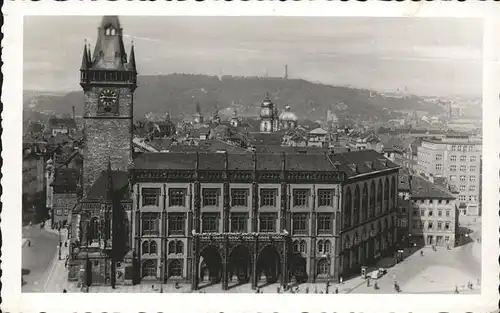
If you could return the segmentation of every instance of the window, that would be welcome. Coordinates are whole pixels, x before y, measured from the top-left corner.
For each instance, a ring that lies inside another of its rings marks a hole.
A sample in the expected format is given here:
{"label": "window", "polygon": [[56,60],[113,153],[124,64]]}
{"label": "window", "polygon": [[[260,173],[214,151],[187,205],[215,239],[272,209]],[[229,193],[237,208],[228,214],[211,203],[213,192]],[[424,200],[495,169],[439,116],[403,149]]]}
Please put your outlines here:
{"label": "window", "polygon": [[260,192],[260,198],[261,206],[268,206],[275,207],[276,205],[276,201],[277,193],[276,189],[261,189]]}
{"label": "window", "polygon": [[474,185],[470,185],[469,188],[470,193],[471,192],[475,192],[476,190],[476,186]]}
{"label": "window", "polygon": [[436,170],[442,170],[442,164],[436,164],[435,167]]}
{"label": "window", "polygon": [[428,223],[428,229],[433,229],[433,223],[434,222],[430,221]]}
{"label": "window", "polygon": [[456,170],[456,165],[450,165],[450,170],[451,172],[455,172]]}
{"label": "window", "polygon": [[420,215],[423,216],[425,216],[425,209],[421,209],[420,211]]}
{"label": "window", "polygon": [[317,217],[318,221],[318,234],[331,234],[332,232],[332,225],[333,215],[330,213],[318,213]]}
{"label": "window", "polygon": [[471,182],[475,182],[476,181],[476,177],[474,176],[469,176],[469,181]]}
{"label": "window", "polygon": [[455,181],[456,179],[456,175],[450,175],[450,179],[449,177],[450,181]]}
{"label": "window", "polygon": [[466,196],[464,195],[459,195],[458,197],[459,201],[466,201]]}
{"label": "window", "polygon": [[218,215],[215,213],[204,213],[202,217],[202,232],[218,232]]}
{"label": "window", "polygon": [[450,215],[450,210],[446,210],[446,216],[449,217]]}
{"label": "window", "polygon": [[176,241],[175,244],[175,250],[176,254],[183,254],[183,242],[181,241]]}
{"label": "window", "polygon": [[460,180],[461,182],[465,182],[466,180],[466,176],[464,175],[460,175]]}
{"label": "window", "polygon": [[466,156],[465,155],[461,155],[460,157],[460,161],[463,162],[467,161],[466,160]]}
{"label": "window", "polygon": [[466,191],[466,186],[464,185],[460,185],[460,188],[459,189],[461,192]]}
{"label": "window", "polygon": [[170,241],[168,247],[168,254],[175,254],[176,250],[176,242],[174,241]]}
{"label": "window", "polygon": [[148,254],[149,252],[149,241],[144,241],[142,244],[142,252],[143,256],[144,254]]}
{"label": "window", "polygon": [[157,248],[157,244],[156,241],[152,241],[151,240],[150,245],[149,249],[150,247],[149,253],[152,254],[157,254],[158,252]]}
{"label": "window", "polygon": [[295,240],[293,243],[293,252],[296,253],[300,253],[300,244],[298,240]]}
{"label": "window", "polygon": [[142,224],[142,235],[158,235],[159,233],[159,214],[157,213],[143,213],[141,218]]}
{"label": "window", "polygon": [[246,232],[247,230],[247,217],[245,213],[232,213],[231,216],[231,232],[242,233]]}
{"label": "window", "polygon": [[441,217],[442,215],[442,210],[438,210],[438,216]]}
{"label": "window", "polygon": [[401,219],[400,220],[400,225],[401,227],[405,227],[405,229],[408,225],[408,220],[405,218]]}
{"label": "window", "polygon": [[477,197],[475,196],[469,196],[469,201],[477,202],[475,201],[477,201]]}
{"label": "window", "polygon": [[470,162],[475,162],[476,160],[476,156],[470,156]]}
{"label": "window", "polygon": [[213,188],[204,188],[202,192],[203,196],[203,206],[217,206],[219,202],[219,189]]}
{"label": "window", "polygon": [[471,172],[475,172],[476,170],[476,166],[472,165],[472,167],[471,165],[469,169],[470,171]]}
{"label": "window", "polygon": [[437,229],[440,230],[442,229],[442,223],[443,222],[439,221],[437,223]]}
{"label": "window", "polygon": [[180,261],[181,260],[175,259],[170,261],[168,275],[170,277],[182,277],[182,265]]}
{"label": "window", "polygon": [[306,241],[302,240],[300,242],[300,252],[302,253],[306,253],[307,251],[307,245]]}
{"label": "window", "polygon": [[231,189],[231,205],[234,206],[247,206],[248,190],[246,189]]}
{"label": "window", "polygon": [[418,221],[414,221],[416,222],[412,223],[412,228],[416,229],[417,227]]}
{"label": "window", "polygon": [[422,229],[424,228],[424,223],[425,222],[421,221],[417,223],[419,223],[419,228]]}
{"label": "window", "polygon": [[457,149],[456,145],[452,145],[451,148],[452,151],[456,151]]}
{"label": "window", "polygon": [[260,213],[260,219],[259,228],[260,232],[274,232],[276,228],[276,215],[273,213]]}
{"label": "window", "polygon": [[433,216],[433,210],[431,209],[429,209],[428,214],[428,216]]}
{"label": "window", "polygon": [[329,265],[327,260],[325,259],[321,259],[318,263],[318,267],[317,272],[318,276],[325,276],[329,275]]}
{"label": "window", "polygon": [[160,188],[142,188],[142,205],[145,206],[158,206],[159,204],[160,192]]}
{"label": "window", "polygon": [[181,213],[169,213],[168,216],[168,234],[171,235],[181,235],[185,233],[185,215]]}
{"label": "window", "polygon": [[185,206],[186,189],[178,188],[173,188],[169,189],[169,206]]}
{"label": "window", "polygon": [[145,260],[142,265],[142,277],[156,277],[157,271],[157,265],[156,260]]}
{"label": "window", "polygon": [[61,209],[56,209],[56,215],[61,216],[63,214],[63,210]]}
{"label": "window", "polygon": [[445,230],[449,230],[450,228],[450,222],[445,222]]}
{"label": "window", "polygon": [[443,155],[441,154],[436,154],[436,160],[442,160],[443,159]]}
{"label": "window", "polygon": [[451,155],[450,157],[450,161],[456,161],[457,160],[457,156],[455,155]]}
{"label": "window", "polygon": [[460,170],[461,172],[465,172],[466,170],[466,165],[460,165]]}
{"label": "window", "polygon": [[419,210],[415,208],[413,210],[413,216],[418,216],[419,214]]}
{"label": "window", "polygon": [[318,192],[318,206],[333,206],[334,190],[324,189],[319,189]]}
{"label": "window", "polygon": [[306,234],[307,232],[307,222],[308,222],[306,213],[293,213],[292,217],[293,219],[293,230],[292,228],[293,234]]}
{"label": "window", "polygon": [[309,194],[309,190],[307,189],[294,189],[293,192],[293,205],[296,206],[308,206]]}
{"label": "window", "polygon": [[326,254],[330,252],[330,248],[331,244],[329,240],[319,240],[318,243],[318,253],[321,254]]}

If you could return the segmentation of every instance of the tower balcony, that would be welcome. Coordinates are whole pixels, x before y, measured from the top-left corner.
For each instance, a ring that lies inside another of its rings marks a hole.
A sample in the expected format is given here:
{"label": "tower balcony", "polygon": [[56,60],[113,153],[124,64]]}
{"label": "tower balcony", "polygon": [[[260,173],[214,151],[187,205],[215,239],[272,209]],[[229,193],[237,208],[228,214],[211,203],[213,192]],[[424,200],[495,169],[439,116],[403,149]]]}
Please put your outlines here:
{"label": "tower balcony", "polygon": [[80,85],[83,87],[90,84],[102,84],[111,85],[115,84],[120,85],[129,85],[133,87],[137,85],[137,73],[132,71],[105,70],[81,70]]}

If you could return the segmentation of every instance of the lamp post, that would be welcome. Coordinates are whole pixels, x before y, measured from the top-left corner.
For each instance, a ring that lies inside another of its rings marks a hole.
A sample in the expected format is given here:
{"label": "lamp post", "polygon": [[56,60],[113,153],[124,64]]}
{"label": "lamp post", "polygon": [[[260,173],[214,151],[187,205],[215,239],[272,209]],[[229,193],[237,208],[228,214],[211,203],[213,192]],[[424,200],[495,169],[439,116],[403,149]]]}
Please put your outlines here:
{"label": "lamp post", "polygon": [[59,244],[58,255],[58,259],[61,260],[61,253],[62,247],[61,232],[60,226],[58,224],[57,229],[58,227],[59,239]]}
{"label": "lamp post", "polygon": [[162,264],[160,264],[160,293],[163,293],[163,276],[164,278],[163,269],[163,257],[162,260]]}

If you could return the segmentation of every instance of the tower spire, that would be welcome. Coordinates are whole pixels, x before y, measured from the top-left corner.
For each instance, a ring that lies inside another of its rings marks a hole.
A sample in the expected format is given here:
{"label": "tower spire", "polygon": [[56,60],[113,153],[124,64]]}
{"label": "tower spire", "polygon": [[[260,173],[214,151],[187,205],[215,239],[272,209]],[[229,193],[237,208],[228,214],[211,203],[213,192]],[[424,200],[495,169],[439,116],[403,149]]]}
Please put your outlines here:
{"label": "tower spire", "polygon": [[104,16],[98,29],[98,36],[94,50],[93,59],[95,62],[94,67],[99,69],[120,70],[125,70],[125,63],[127,63],[125,50],[122,35],[122,30],[118,16]]}
{"label": "tower spire", "polygon": [[80,70],[87,70],[88,68],[89,63],[88,61],[89,59],[87,49],[87,43],[86,38],[84,42],[84,47],[83,51],[81,67]]}
{"label": "tower spire", "polygon": [[136,68],[135,55],[134,44],[132,40],[132,42],[129,57],[128,66],[128,70],[136,72]]}

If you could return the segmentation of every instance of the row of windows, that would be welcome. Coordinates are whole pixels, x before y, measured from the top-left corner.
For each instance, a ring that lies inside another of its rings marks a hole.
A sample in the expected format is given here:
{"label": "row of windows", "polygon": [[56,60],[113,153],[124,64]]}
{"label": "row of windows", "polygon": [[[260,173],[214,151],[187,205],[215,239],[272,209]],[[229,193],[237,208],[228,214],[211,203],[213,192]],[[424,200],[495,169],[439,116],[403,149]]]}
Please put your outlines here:
{"label": "row of windows", "polygon": [[[160,203],[161,188],[142,188],[142,206],[158,206]],[[183,188],[169,188],[168,206],[186,206],[186,201],[187,189]],[[202,191],[202,206],[218,206],[220,197],[220,188],[204,188]],[[231,206],[248,206],[249,190],[244,188],[240,189],[231,189],[230,201],[231,199]],[[260,189],[260,206],[268,206],[275,207],[277,204],[278,189]],[[310,189],[293,189],[293,206],[298,207],[305,207],[309,206],[310,200]],[[333,189],[319,189],[317,194],[318,198],[318,206],[333,206],[335,193]]]}
{"label": "row of windows", "polygon": [[[477,190],[476,186],[474,185],[470,185],[467,189],[467,186],[465,185],[460,185],[458,189],[461,192],[465,192],[467,191],[472,192],[476,192]],[[453,189],[457,189],[457,185],[453,184],[450,184],[450,187]]]}
{"label": "row of windows", "polygon": [[444,200],[432,199],[434,200],[428,199],[423,200],[415,199],[417,200],[412,200],[414,204],[427,204],[425,205],[434,204],[440,204],[438,205],[445,204],[449,204],[450,202],[450,200]]}
{"label": "row of windows", "polygon": [[418,228],[422,229],[433,230],[435,225],[437,226],[436,230],[450,230],[451,226],[451,222],[447,222],[437,221],[436,223],[433,221],[415,221],[412,223],[414,229]]}
{"label": "row of windows", "polygon": [[[461,155],[459,159],[462,162],[466,162],[467,160],[467,156],[465,155]],[[477,159],[476,156],[470,156],[469,159],[470,162],[476,162]],[[457,155],[451,155],[450,157],[450,161],[457,161]],[[442,155],[440,154],[436,154],[436,160],[442,160]]]}
{"label": "row of windows", "polygon": [[[142,242],[142,252],[141,250],[142,255],[151,254],[158,254],[158,251],[157,242],[153,240],[147,240]],[[184,246],[182,241],[176,240],[174,241],[170,241],[168,245],[168,254],[183,254],[184,250],[183,251]]]}
{"label": "row of windows", "polygon": [[[141,223],[142,221],[142,235],[159,235],[159,223],[160,213],[142,213]],[[168,216],[168,235],[181,235],[185,233],[185,214],[170,213]],[[292,216],[292,232],[295,234],[307,234],[309,231],[309,217],[307,213],[294,213]],[[334,213],[317,213],[317,230],[318,234],[331,234],[333,230],[333,225]],[[232,213],[230,217],[230,232],[247,232],[248,219],[249,217],[247,213]],[[202,213],[202,232],[219,232],[219,227],[220,218],[218,213]],[[276,225],[277,213],[259,213],[259,228],[261,232],[272,232],[276,231]]]}
{"label": "row of windows", "polygon": [[[459,168],[460,172],[466,172],[467,170],[467,166],[465,165],[460,165]],[[457,170],[457,165],[450,165],[449,170],[452,172],[456,172]],[[476,172],[477,167],[475,165],[471,165],[469,168],[469,171],[472,172]],[[435,164],[436,170],[441,170],[442,168],[442,164]]]}
{"label": "row of windows", "polygon": [[451,151],[473,151],[473,145],[452,145],[451,147]]}
{"label": "row of windows", "polygon": [[[317,253],[321,254],[325,254],[330,253],[331,243],[329,240],[319,240],[317,243]],[[293,243],[293,249],[294,253],[307,253],[307,245],[306,241],[302,240],[301,241],[297,240],[296,239]]]}
{"label": "row of windows", "polygon": [[[460,175],[459,178],[461,182],[463,182],[467,181],[467,176],[465,175]],[[475,182],[476,180],[476,176],[472,175],[468,177],[470,182]],[[457,176],[455,175],[450,175],[449,178],[450,181],[455,181],[457,178]]]}
{"label": "row of windows", "polygon": [[467,200],[471,202],[476,202],[477,200],[477,196],[471,196],[463,195],[459,195],[458,198],[459,201],[467,201]]}
{"label": "row of windows", "polygon": [[[427,209],[422,209],[414,208],[413,211],[413,215],[416,216],[425,216],[426,210]],[[449,217],[451,213],[451,210],[446,210],[438,209],[437,212],[437,216],[441,217],[442,215],[443,217],[443,210],[445,214],[445,216]],[[432,209],[428,209],[427,212],[427,216],[433,216],[434,214],[434,210]]]}
{"label": "row of windows", "polygon": [[[152,277],[156,278],[157,274],[157,266],[158,262],[154,259],[143,260],[142,267],[142,277]],[[171,259],[168,265],[167,273],[167,277],[174,277],[178,278],[182,277],[182,269],[183,269],[181,260],[177,259]]]}

